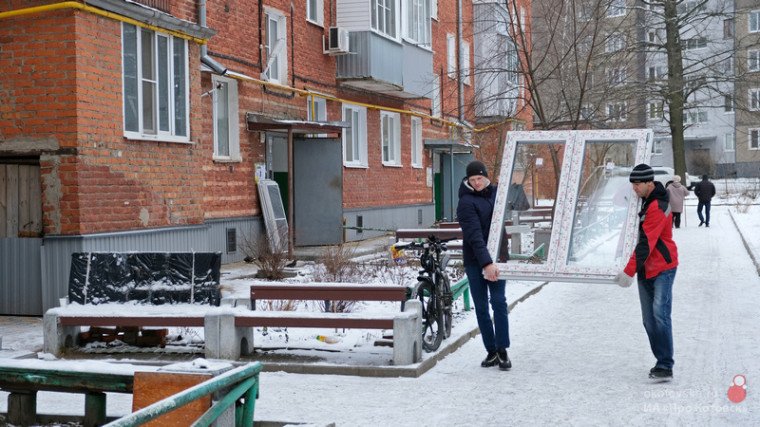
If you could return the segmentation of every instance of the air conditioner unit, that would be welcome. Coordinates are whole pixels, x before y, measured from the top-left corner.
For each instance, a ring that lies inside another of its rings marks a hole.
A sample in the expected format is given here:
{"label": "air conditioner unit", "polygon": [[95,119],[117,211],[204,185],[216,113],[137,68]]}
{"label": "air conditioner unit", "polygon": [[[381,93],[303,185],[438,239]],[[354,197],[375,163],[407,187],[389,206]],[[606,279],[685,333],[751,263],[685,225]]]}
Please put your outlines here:
{"label": "air conditioner unit", "polygon": [[346,29],[338,27],[330,27],[329,29],[328,46],[327,53],[332,54],[345,54],[350,52],[349,45],[349,33]]}

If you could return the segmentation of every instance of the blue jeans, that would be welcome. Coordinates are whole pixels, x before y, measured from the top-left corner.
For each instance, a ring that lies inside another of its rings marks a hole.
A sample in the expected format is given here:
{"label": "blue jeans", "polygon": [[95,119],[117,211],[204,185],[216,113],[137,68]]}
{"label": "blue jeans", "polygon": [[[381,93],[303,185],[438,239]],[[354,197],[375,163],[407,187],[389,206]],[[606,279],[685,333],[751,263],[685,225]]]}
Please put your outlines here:
{"label": "blue jeans", "polygon": [[643,322],[646,331],[649,339],[651,349],[657,361],[656,368],[672,369],[674,364],[673,355],[674,354],[671,316],[672,302],[672,287],[676,273],[676,268],[665,271],[650,279],[638,279],[638,286]]}
{"label": "blue jeans", "polygon": [[[493,282],[485,279],[479,266],[466,266],[465,271],[469,282],[470,292],[475,308],[477,320],[484,346],[488,352],[502,350],[510,347],[508,319],[508,309],[505,292],[506,288],[506,280],[500,280]],[[489,293],[490,295],[490,304],[493,311],[493,322],[489,310]]]}
{"label": "blue jeans", "polygon": [[[700,221],[708,225],[710,221],[710,217],[711,201],[707,201],[709,202],[698,202],[697,212],[699,217]],[[704,218],[703,216],[702,211],[704,206],[705,214]]]}

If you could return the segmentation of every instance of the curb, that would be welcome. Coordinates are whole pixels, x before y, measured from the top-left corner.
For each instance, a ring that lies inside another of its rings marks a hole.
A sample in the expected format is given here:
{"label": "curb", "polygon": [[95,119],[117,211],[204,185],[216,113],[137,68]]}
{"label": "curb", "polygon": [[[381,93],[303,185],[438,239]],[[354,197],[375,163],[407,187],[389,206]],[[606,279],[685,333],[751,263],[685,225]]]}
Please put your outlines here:
{"label": "curb", "polygon": [[741,238],[743,244],[752,261],[755,266],[758,275],[760,275],[760,261],[755,255],[748,243],[733,215],[731,209],[728,209],[729,215],[737,231]]}

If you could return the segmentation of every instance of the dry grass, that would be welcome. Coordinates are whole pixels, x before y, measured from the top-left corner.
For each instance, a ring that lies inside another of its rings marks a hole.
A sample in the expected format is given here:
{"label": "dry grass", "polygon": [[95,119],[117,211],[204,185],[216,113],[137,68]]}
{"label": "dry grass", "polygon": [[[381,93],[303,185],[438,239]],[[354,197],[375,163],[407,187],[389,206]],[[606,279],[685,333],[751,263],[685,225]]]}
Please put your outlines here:
{"label": "dry grass", "polygon": [[279,247],[273,247],[268,240],[266,236],[262,234],[254,238],[244,235],[241,248],[247,259],[250,259],[258,268],[258,273],[259,277],[269,280],[280,280],[285,277],[284,270],[288,261],[287,254],[287,238],[281,238]]}

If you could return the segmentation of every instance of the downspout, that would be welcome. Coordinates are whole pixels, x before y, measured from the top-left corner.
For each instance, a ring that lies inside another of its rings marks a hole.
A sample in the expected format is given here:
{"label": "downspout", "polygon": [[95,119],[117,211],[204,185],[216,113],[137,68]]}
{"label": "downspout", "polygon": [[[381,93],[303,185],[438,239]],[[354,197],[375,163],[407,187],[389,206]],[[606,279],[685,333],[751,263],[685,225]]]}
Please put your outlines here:
{"label": "downspout", "polygon": [[[203,44],[200,48],[200,57],[201,63],[206,65],[219,75],[223,75],[227,73],[227,68],[226,68],[208,55],[207,45]],[[198,6],[199,24],[202,27],[207,28],[206,11],[206,0],[199,0]]]}
{"label": "downspout", "polygon": [[458,115],[460,123],[464,123],[464,82],[462,76],[463,65],[462,61],[463,29],[463,7],[462,0],[457,0],[457,61],[458,67],[457,72],[458,94]]}

